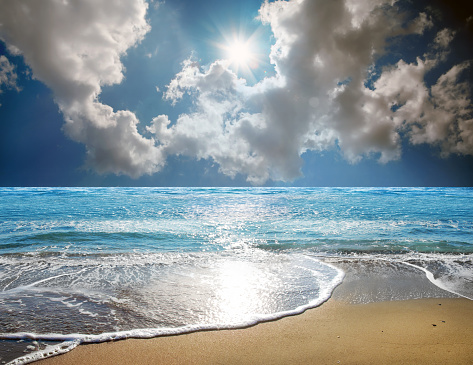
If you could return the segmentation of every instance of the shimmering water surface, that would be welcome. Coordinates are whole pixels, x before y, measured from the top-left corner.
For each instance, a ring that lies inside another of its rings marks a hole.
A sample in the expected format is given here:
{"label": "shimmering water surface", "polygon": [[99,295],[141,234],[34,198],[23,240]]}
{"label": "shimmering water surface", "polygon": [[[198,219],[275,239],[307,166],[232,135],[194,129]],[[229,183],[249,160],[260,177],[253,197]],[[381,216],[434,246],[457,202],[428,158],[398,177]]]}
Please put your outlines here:
{"label": "shimmering water surface", "polygon": [[[47,348],[43,353],[66,351],[79,343],[129,337],[148,337],[169,333],[177,333],[206,328],[238,327],[301,312],[326,300],[344,277],[342,261],[389,262],[422,273],[441,290],[473,299],[473,188],[289,188],[285,189],[243,188],[0,188],[0,329],[6,350],[9,343],[35,338],[40,341],[28,345],[30,350],[41,348],[51,339],[62,343]],[[18,361],[26,362],[31,356]]]}

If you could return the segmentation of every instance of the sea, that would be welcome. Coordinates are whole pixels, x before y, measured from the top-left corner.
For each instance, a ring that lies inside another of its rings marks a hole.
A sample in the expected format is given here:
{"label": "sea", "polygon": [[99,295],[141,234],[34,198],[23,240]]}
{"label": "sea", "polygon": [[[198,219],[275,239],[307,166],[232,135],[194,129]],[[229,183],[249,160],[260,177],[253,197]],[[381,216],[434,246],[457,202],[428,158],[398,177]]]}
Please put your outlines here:
{"label": "sea", "polygon": [[301,313],[310,308],[321,305],[331,297],[336,287],[346,279],[347,269],[356,268],[360,276],[383,281],[384,271],[402,270],[424,278],[434,290],[406,287],[354,298],[358,303],[379,300],[397,300],[443,295],[473,299],[473,188],[108,188],[0,188],[0,358],[1,363],[22,364],[69,351],[81,344],[129,338],[146,338],[203,330],[246,327],[261,322]]}

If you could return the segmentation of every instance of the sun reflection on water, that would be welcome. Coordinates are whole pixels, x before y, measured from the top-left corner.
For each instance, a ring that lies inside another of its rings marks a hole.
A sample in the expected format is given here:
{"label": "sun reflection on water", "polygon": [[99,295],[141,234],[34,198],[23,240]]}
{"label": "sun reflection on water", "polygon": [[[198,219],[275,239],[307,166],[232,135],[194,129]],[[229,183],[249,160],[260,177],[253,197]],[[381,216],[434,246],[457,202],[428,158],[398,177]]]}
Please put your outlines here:
{"label": "sun reflection on water", "polygon": [[254,263],[243,261],[227,261],[221,263],[216,269],[215,284],[215,294],[211,301],[212,312],[218,316],[218,320],[225,323],[240,322],[252,316],[271,312],[275,308],[272,308],[270,295],[278,284],[276,279],[260,268]]}

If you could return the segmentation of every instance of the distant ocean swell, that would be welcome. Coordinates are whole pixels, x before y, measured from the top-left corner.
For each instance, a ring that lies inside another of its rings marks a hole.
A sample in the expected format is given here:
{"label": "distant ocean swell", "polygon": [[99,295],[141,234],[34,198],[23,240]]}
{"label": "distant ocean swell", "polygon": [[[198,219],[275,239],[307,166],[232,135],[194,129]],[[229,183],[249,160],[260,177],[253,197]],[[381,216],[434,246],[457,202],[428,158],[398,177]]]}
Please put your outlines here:
{"label": "distant ocean swell", "polygon": [[[240,327],[301,312],[324,302],[343,279],[346,263],[364,262],[363,270],[380,270],[377,263],[385,262],[400,270],[423,272],[432,283],[444,290],[473,300],[473,189],[428,188],[424,189],[312,189],[300,188],[278,189],[237,188],[179,189],[117,188],[1,188],[0,193],[0,328],[1,334],[0,353],[2,360],[20,364],[69,350],[81,343],[132,337],[149,337],[207,329]],[[394,294],[386,300],[400,299]]]}

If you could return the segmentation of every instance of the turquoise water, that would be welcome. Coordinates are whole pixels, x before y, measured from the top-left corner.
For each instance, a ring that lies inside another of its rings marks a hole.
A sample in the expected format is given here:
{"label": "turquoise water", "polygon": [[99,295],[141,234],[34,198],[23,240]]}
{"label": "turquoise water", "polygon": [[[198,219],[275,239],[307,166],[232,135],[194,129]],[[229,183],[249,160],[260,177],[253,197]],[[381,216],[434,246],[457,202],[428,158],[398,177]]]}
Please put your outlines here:
{"label": "turquoise water", "polygon": [[343,279],[344,273],[336,264],[337,260],[359,259],[395,262],[422,270],[437,287],[473,299],[473,189],[467,188],[89,188],[0,188],[0,331],[4,340],[22,340],[33,337],[45,341],[62,341],[50,352],[66,351],[82,342],[95,342],[113,338],[144,337],[209,328],[237,327],[300,312],[324,302]]}
{"label": "turquoise water", "polygon": [[264,189],[180,188],[170,189],[131,188],[0,188],[0,254],[43,252],[68,254],[132,252],[213,251],[238,248],[285,249],[309,249],[320,252],[426,252],[473,253],[473,188],[364,189],[335,188],[319,189]]}

